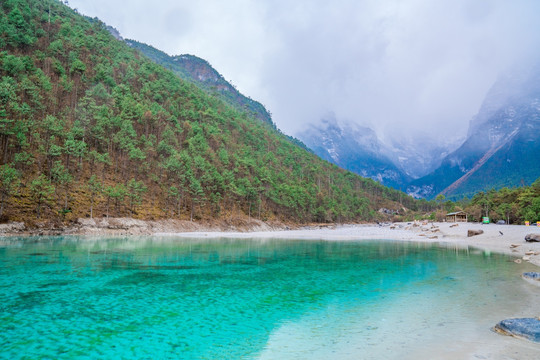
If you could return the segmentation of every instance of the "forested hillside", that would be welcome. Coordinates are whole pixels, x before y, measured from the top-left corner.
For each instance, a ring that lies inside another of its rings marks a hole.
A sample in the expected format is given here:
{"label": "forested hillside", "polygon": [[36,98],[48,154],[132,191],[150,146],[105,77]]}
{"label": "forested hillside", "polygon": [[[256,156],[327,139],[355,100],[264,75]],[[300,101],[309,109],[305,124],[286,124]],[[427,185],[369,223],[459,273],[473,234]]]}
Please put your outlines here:
{"label": "forested hillside", "polygon": [[174,56],[170,56],[163,52],[151,46],[132,40],[126,40],[126,43],[131,47],[138,50],[156,63],[172,71],[184,80],[192,82],[202,89],[209,93],[214,94],[241,111],[247,111],[251,115],[273,126],[273,122],[269,113],[262,104],[240,93],[235,87],[225,80],[221,74],[216,70],[205,60],[193,55],[186,54]]}
{"label": "forested hillside", "polygon": [[493,190],[477,193],[466,206],[465,209],[473,219],[472,220],[480,221],[483,216],[488,216],[492,221],[503,220],[507,223],[514,224],[523,224],[526,220],[533,224],[540,220],[540,177],[530,186],[511,188],[505,187],[497,191]]}
{"label": "forested hillside", "polygon": [[148,219],[167,218],[221,218],[241,216],[294,221],[358,221],[376,219],[380,207],[399,209],[416,207],[418,203],[401,193],[337,168],[294,144],[268,124],[259,121],[247,112],[239,111],[176,76],[112,37],[102,22],[87,20],[57,0],[7,0],[1,2],[0,23],[0,211],[2,220],[24,220],[43,219],[67,221],[80,217],[129,216]]}

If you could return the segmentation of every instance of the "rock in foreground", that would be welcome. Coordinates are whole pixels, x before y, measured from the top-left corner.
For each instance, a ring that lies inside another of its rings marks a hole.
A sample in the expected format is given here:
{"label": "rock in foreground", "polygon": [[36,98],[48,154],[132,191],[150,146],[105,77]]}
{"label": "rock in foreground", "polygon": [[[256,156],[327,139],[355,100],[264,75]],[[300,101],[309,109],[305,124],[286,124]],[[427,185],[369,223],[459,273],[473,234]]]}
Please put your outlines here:
{"label": "rock in foreground", "polygon": [[520,337],[536,342],[540,342],[540,318],[515,318],[513,319],[505,319],[498,323],[495,327],[495,331],[501,334],[511,336]]}
{"label": "rock in foreground", "polygon": [[540,234],[536,233],[530,233],[525,236],[525,241],[528,242],[540,242]]}
{"label": "rock in foreground", "polygon": [[526,272],[522,274],[522,278],[531,284],[538,286],[540,286],[540,273],[538,272]]}
{"label": "rock in foreground", "polygon": [[540,281],[540,273],[538,272],[526,272],[522,274],[522,277],[525,279]]}
{"label": "rock in foreground", "polygon": [[468,230],[467,237],[470,237],[482,234],[485,232],[482,230],[474,230],[470,229],[472,230]]}

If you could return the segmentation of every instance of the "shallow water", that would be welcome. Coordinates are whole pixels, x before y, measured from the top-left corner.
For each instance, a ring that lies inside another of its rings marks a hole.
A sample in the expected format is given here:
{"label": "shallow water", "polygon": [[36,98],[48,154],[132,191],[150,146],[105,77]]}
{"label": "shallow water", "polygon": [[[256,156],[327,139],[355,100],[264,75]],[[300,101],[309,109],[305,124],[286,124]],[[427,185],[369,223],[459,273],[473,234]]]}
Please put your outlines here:
{"label": "shallow water", "polygon": [[[433,351],[445,350],[435,358],[458,358],[465,353],[482,358],[497,357],[496,345],[515,345],[489,329],[498,321],[507,317],[528,316],[526,305],[538,300],[537,289],[519,278],[521,273],[533,269],[529,264],[515,264],[510,257],[473,250],[441,247],[435,244],[383,241],[369,242],[203,239],[176,239],[172,237],[108,238],[53,237],[49,238],[0,238],[0,359],[32,358],[217,359],[371,359],[433,358]],[[524,356],[540,348],[520,340],[513,339]]]}

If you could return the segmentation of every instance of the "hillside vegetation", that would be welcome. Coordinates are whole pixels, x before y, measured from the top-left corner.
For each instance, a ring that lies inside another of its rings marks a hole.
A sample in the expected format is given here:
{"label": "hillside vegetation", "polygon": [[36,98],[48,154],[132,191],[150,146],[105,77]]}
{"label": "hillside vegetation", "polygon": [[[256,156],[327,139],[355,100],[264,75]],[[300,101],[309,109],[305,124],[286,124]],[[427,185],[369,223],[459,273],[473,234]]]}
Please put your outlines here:
{"label": "hillside vegetation", "polygon": [[225,80],[223,76],[210,65],[207,61],[196,56],[187,54],[174,56],[170,56],[163,52],[149,45],[132,40],[126,40],[126,43],[131,47],[138,50],[153,61],[172,71],[182,79],[193,83],[206,92],[215,95],[234,107],[240,110],[247,111],[251,115],[268,124],[273,125],[271,116],[264,106],[258,102],[240,93],[235,87]]}
{"label": "hillside vegetation", "polygon": [[480,221],[483,216],[488,216],[492,221],[503,220],[507,223],[514,224],[523,224],[526,220],[532,224],[540,221],[540,177],[530,186],[511,188],[506,187],[497,191],[493,190],[477,193],[467,204],[465,209],[473,218],[472,220]]}
{"label": "hillside vegetation", "polygon": [[169,218],[191,219],[204,218],[251,217],[299,222],[318,221],[360,221],[377,219],[379,207],[416,209],[420,203],[401,193],[337,168],[296,145],[269,124],[256,119],[251,112],[243,112],[228,105],[217,96],[212,96],[141,55],[110,35],[102,22],[85,18],[56,0],[5,0],[0,5],[0,118],[0,217],[6,220],[26,220],[41,219],[68,221],[78,217],[125,216],[148,219]]}

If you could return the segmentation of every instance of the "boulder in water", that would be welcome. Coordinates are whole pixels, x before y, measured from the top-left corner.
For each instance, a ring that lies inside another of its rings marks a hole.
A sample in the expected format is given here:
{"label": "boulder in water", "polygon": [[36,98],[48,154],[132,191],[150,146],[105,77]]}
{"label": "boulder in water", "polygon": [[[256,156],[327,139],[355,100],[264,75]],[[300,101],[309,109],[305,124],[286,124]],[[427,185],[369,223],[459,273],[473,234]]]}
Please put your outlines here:
{"label": "boulder in water", "polygon": [[540,342],[540,318],[514,318],[512,319],[505,319],[498,323],[495,327],[495,331],[501,334],[506,335],[524,338],[536,342]]}

